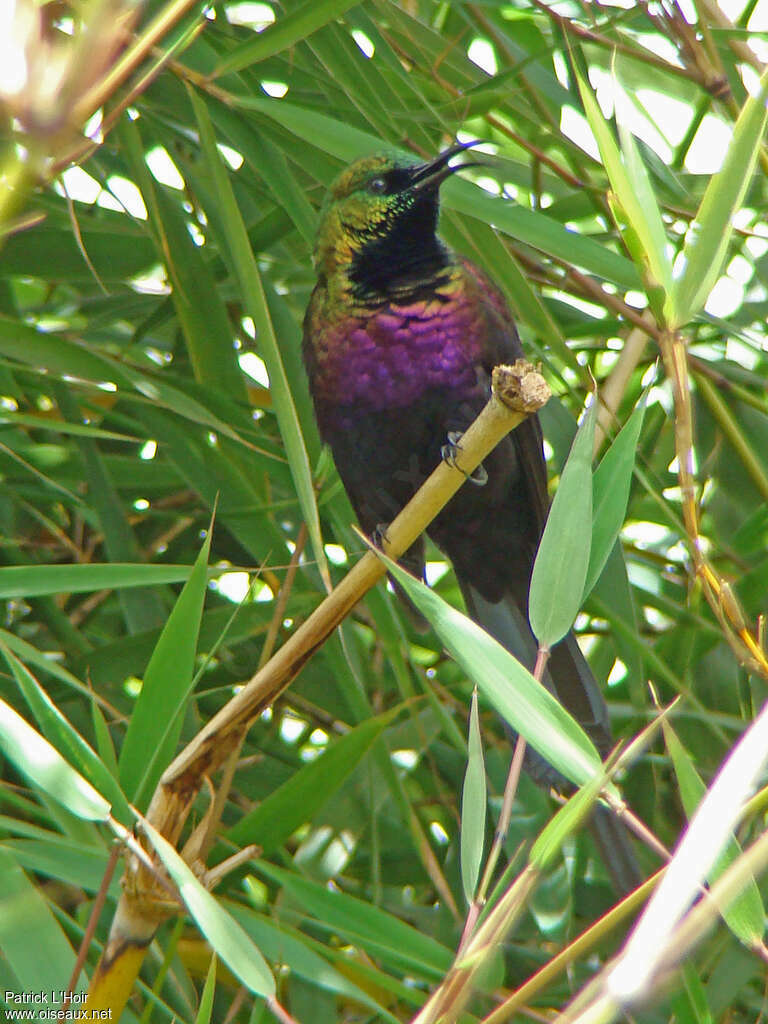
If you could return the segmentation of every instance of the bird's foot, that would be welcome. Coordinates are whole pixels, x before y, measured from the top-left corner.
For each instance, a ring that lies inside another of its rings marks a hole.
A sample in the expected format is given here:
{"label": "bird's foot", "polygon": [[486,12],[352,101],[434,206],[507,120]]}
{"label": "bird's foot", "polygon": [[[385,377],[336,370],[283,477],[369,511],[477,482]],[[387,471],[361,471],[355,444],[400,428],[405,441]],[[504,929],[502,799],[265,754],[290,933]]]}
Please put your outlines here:
{"label": "bird's foot", "polygon": [[472,474],[467,473],[456,464],[456,458],[461,449],[460,440],[462,436],[461,432],[455,431],[449,431],[447,435],[448,440],[446,444],[441,447],[441,457],[447,464],[463,472],[469,482],[477,486],[484,486],[488,480],[488,476],[487,472],[482,464],[478,465]]}
{"label": "bird's foot", "polygon": [[389,523],[377,523],[371,534],[371,539],[374,545],[383,551],[385,546],[389,543],[388,530]]}

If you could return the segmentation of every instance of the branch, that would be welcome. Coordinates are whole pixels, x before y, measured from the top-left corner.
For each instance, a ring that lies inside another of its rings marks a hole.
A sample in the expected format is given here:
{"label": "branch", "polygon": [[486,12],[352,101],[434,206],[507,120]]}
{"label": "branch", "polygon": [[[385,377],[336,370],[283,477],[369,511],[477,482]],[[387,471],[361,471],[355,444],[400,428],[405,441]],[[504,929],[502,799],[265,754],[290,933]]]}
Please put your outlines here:
{"label": "branch", "polygon": [[[147,812],[147,819],[169,841],[176,845],[188,814],[204,781],[220,768],[248,725],[288,687],[301,669],[370,588],[385,574],[384,565],[374,552],[367,552],[333,591],[250,681],[215,715],[164,772]],[[551,393],[541,375],[522,359],[511,366],[495,367],[491,400],[462,437],[461,448],[453,465],[442,461],[387,529],[384,551],[396,559],[410,547],[483,460],[512,429],[546,403]],[[157,880],[138,859],[132,856],[127,866],[124,886],[105,950],[89,989],[88,1010],[109,1008],[117,1020],[141,966],[145,950],[161,920],[167,915],[169,905],[154,902]]]}

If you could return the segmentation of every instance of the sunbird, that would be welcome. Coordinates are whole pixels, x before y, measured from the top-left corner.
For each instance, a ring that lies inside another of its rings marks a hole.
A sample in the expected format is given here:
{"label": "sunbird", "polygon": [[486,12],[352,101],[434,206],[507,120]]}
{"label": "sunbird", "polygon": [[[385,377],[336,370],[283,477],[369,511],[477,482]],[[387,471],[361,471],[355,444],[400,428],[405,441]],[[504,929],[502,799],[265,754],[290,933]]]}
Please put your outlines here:
{"label": "sunbird", "polygon": [[[363,530],[376,539],[438,464],[460,444],[460,436],[489,400],[492,367],[523,357],[522,345],[502,291],[473,263],[450,249],[438,235],[440,185],[468,163],[450,163],[469,146],[457,143],[428,163],[390,152],[357,159],[334,180],[322,208],[314,252],[317,279],[304,320],[303,354],[321,437],[329,445],[341,479]],[[537,416],[530,416],[506,437],[434,520],[426,532],[452,563],[470,616],[531,670],[538,648],[528,621],[528,596],[532,567],[549,509],[542,430]],[[573,632],[552,648],[544,683],[587,731],[604,757],[613,745],[606,703]],[[630,892],[642,879],[624,826],[610,811],[598,806],[590,827],[616,888]],[[528,748],[525,769],[543,786],[557,785],[564,781],[541,756]],[[422,536],[400,560],[416,576],[424,575],[425,547]]]}

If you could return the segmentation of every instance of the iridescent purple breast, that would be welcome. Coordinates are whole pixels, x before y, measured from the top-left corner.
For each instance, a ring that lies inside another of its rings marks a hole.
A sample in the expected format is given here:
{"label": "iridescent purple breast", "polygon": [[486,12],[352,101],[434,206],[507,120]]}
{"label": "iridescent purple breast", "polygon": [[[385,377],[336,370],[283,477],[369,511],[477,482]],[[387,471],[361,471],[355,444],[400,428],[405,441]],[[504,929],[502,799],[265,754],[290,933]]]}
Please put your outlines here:
{"label": "iridescent purple breast", "polygon": [[307,357],[312,365],[313,394],[322,428],[326,415],[349,422],[356,414],[410,407],[427,391],[443,389],[461,394],[477,388],[477,367],[486,361],[489,331],[493,331],[494,310],[477,296],[473,283],[462,276],[450,291],[433,293],[428,299],[399,304],[394,302],[370,311],[356,310],[348,316],[328,317],[319,309],[307,337]]}

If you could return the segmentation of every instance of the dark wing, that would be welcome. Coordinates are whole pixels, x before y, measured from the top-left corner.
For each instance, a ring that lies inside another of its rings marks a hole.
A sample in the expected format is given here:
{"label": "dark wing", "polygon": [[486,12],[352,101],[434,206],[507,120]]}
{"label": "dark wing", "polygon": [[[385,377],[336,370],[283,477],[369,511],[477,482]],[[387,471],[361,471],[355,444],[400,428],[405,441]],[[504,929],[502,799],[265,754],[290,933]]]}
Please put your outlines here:
{"label": "dark wing", "polygon": [[[534,415],[529,417],[512,432],[512,437],[529,501],[540,534],[545,524],[549,508],[546,464],[543,452],[543,436],[538,416]],[[524,353],[514,321],[505,298],[495,284],[470,260],[462,260],[463,268],[478,284],[498,318],[501,329],[492,333],[488,340],[488,350],[485,368],[489,375],[495,365],[514,363],[516,359],[524,358]]]}

